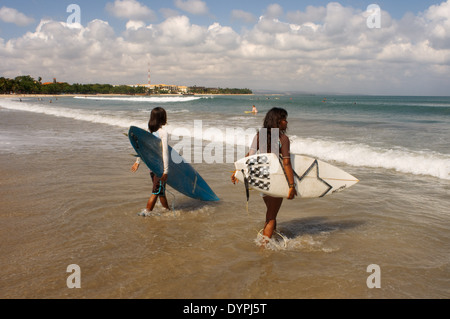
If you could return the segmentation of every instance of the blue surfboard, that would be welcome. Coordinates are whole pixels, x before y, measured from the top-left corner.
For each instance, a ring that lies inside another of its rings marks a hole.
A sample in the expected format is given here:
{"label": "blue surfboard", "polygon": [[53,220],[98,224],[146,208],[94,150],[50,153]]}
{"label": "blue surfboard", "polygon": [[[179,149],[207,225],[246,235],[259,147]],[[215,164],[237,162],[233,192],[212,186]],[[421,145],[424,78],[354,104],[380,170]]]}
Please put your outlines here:
{"label": "blue surfboard", "polygon": [[[219,199],[209,186],[196,170],[188,163],[186,163],[179,153],[169,146],[169,171],[167,184],[179,192],[189,197],[204,201],[219,201]],[[128,136],[131,144],[139,156],[156,176],[162,176],[164,170],[161,140],[145,130],[132,126],[129,130]]]}

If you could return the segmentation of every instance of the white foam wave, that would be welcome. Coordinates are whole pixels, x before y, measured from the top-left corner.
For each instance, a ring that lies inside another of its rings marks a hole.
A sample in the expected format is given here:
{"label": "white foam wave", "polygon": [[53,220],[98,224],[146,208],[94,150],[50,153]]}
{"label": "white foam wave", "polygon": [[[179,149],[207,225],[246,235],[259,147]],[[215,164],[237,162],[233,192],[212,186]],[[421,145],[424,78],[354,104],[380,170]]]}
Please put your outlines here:
{"label": "white foam wave", "polygon": [[98,111],[94,111],[56,107],[45,106],[37,104],[6,100],[4,101],[0,101],[0,107],[15,110],[35,113],[67,118],[84,121],[103,124],[127,128],[133,125],[138,126],[145,126],[145,123],[141,121],[136,121],[125,116],[115,116],[106,114]]}
{"label": "white foam wave", "polygon": [[329,236],[329,232],[322,232],[316,236],[308,235],[304,235],[293,237],[288,237],[280,233],[276,232],[273,237],[269,239],[268,237],[262,235],[261,231],[254,240],[255,244],[259,247],[263,247],[266,249],[275,251],[296,250],[309,251],[313,251],[329,253],[333,252],[337,250],[336,248],[326,247],[324,243]]}
{"label": "white foam wave", "polygon": [[[390,169],[403,173],[433,176],[441,179],[450,180],[450,155],[434,152],[420,151],[398,148],[382,148],[351,142],[338,142],[334,141],[308,138],[300,138],[292,136],[291,152],[313,156],[325,161],[334,161],[357,167],[366,167]],[[10,109],[56,116],[126,128],[131,126],[146,127],[146,120],[136,120],[125,113],[110,114],[98,111],[74,109],[35,104],[28,102],[18,102],[5,99],[1,99],[0,107]],[[181,124],[173,124],[166,126],[169,134],[182,132],[183,137],[202,139],[204,147],[211,149],[222,146],[227,148],[222,150],[224,156],[230,148],[242,152],[246,151],[239,149],[250,144],[256,130],[243,131],[238,129],[226,131],[217,127],[202,127],[200,138],[196,133],[193,122],[191,125]],[[230,139],[229,132],[234,135]]]}
{"label": "white foam wave", "polygon": [[405,149],[379,148],[371,146],[349,142],[339,142],[310,139],[300,139],[294,137],[291,148],[293,153],[307,154],[321,159],[325,161],[335,161],[358,167],[367,167],[391,169],[404,173],[408,173],[418,175],[428,175],[443,179],[450,180],[450,155],[433,152],[419,151],[414,151]]}
{"label": "white foam wave", "polygon": [[78,96],[74,99],[81,99],[102,101],[114,101],[137,102],[160,103],[169,103],[186,102],[198,100],[203,97],[191,97],[193,96],[186,97],[182,96],[176,97],[141,97],[143,96],[137,97],[106,97],[88,96],[82,97],[84,96]]}

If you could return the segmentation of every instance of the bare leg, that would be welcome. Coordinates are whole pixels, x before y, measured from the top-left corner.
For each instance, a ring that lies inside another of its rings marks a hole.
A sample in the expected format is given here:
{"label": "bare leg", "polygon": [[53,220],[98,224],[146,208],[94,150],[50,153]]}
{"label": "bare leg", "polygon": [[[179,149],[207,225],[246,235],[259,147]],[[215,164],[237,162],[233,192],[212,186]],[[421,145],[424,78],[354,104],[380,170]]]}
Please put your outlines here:
{"label": "bare leg", "polygon": [[165,209],[170,210],[167,199],[165,196],[160,196],[152,194],[147,204],[147,210],[149,211],[153,211],[159,196],[160,202]]}
{"label": "bare leg", "polygon": [[159,199],[160,197],[160,202],[164,208],[167,208],[165,209],[170,210],[168,202],[166,196],[160,196]]}
{"label": "bare leg", "polygon": [[267,208],[266,217],[266,223],[264,228],[263,235],[271,239],[276,228],[276,218],[282,204],[283,200],[283,198],[277,198],[269,196],[266,196],[263,198]]}
{"label": "bare leg", "polygon": [[156,195],[152,194],[152,195],[149,199],[147,205],[147,210],[149,211],[153,211],[155,205],[158,198],[158,195]]}

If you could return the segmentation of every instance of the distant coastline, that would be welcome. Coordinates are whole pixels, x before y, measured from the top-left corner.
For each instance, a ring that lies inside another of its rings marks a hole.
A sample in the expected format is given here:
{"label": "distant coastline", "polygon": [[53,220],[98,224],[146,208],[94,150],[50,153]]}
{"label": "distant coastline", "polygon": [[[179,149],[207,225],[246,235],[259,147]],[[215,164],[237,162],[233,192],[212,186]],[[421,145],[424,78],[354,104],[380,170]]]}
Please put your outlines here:
{"label": "distant coastline", "polygon": [[82,84],[78,83],[70,84],[66,82],[58,82],[55,77],[52,82],[47,82],[43,83],[41,76],[37,80],[28,75],[15,77],[14,79],[0,77],[0,94],[16,94],[73,95],[71,94],[82,95],[103,94],[143,96],[150,95],[195,95],[199,94],[214,95],[222,94],[231,95],[243,94],[248,95],[254,93],[249,88],[230,88],[210,87],[165,85],[121,85],[101,84],[97,83],[93,84]]}
{"label": "distant coastline", "polygon": [[[148,95],[140,94],[0,94],[0,98],[52,98],[75,97],[110,97],[114,96],[133,97],[156,97],[160,96],[177,97],[184,96],[180,94],[152,94]],[[197,93],[190,96],[254,96],[254,93],[244,94],[219,94],[221,93],[213,94],[197,94]]]}
{"label": "distant coastline", "polygon": [[85,96],[89,97],[96,96],[132,96],[134,95],[120,94],[0,94],[0,98],[47,98],[68,97],[80,97]]}

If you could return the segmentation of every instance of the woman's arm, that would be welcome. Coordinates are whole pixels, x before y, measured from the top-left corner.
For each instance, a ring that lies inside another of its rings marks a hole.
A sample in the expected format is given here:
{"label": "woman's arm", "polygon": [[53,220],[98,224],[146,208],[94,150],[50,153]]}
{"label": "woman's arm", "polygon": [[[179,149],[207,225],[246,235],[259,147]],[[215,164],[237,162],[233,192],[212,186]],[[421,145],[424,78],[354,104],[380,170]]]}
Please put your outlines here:
{"label": "woman's arm", "polygon": [[133,173],[137,171],[139,167],[140,163],[140,159],[139,156],[136,160],[136,161],[132,167],[131,170]]}
{"label": "woman's arm", "polygon": [[168,138],[168,134],[166,130],[162,129],[160,131],[160,136],[162,143],[162,149],[163,163],[164,169],[163,174],[161,178],[162,181],[166,183],[169,171],[169,153]]}
{"label": "woman's arm", "polygon": [[291,159],[289,158],[283,158],[283,164],[286,175],[288,180],[289,186],[289,190],[288,197],[286,197],[290,200],[297,196],[297,192],[295,186],[294,172],[291,163]]}
{"label": "woman's arm", "polygon": [[291,162],[290,147],[290,142],[289,138],[285,135],[284,134],[280,137],[281,147],[281,154],[283,161],[283,166],[288,180],[289,186],[288,199],[293,199],[297,194],[295,182],[294,173]]}

